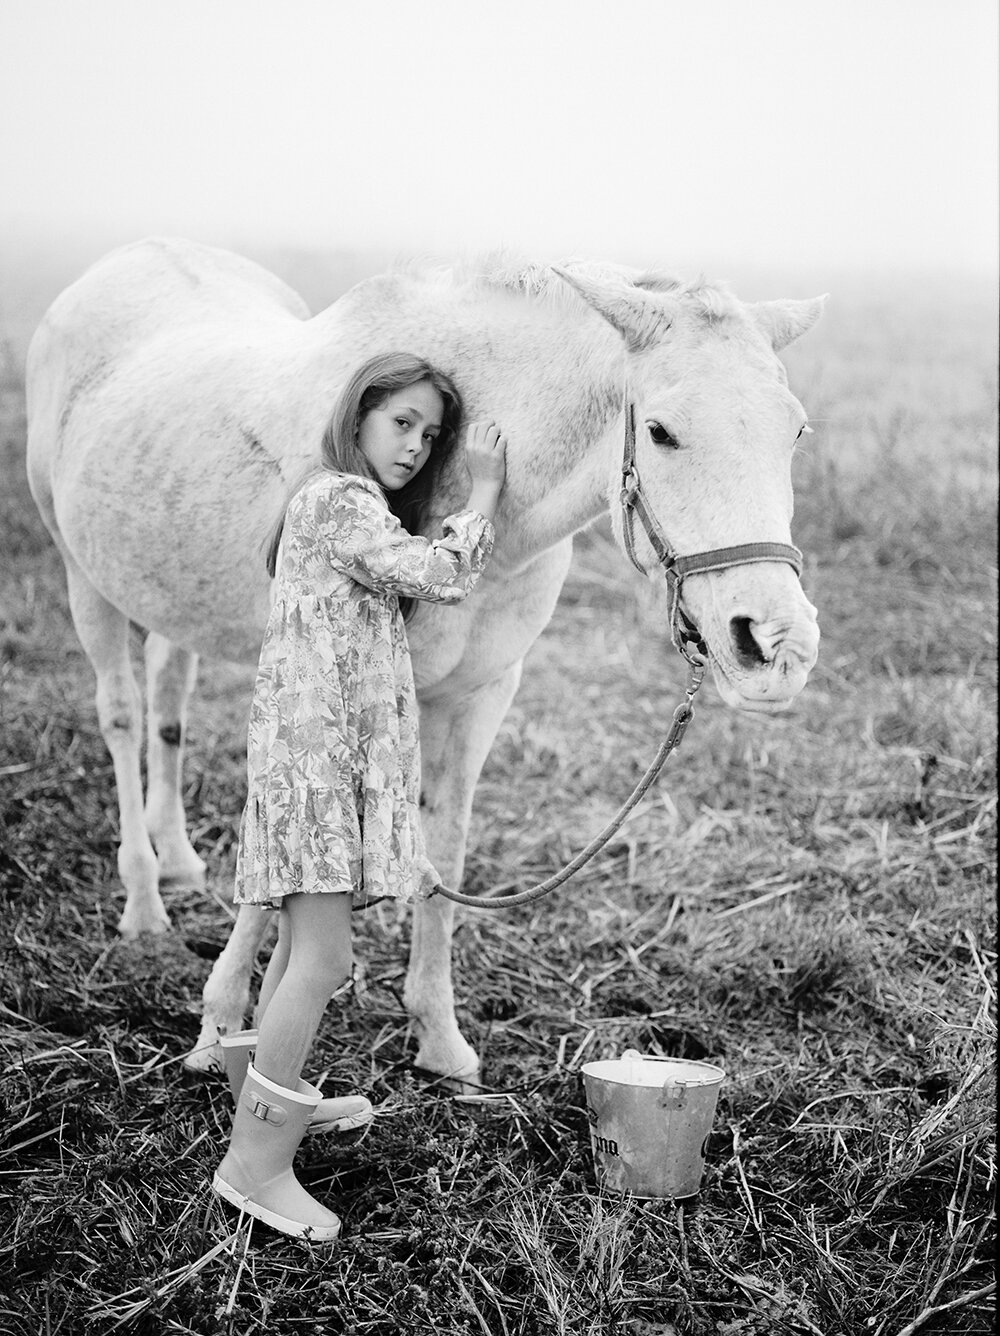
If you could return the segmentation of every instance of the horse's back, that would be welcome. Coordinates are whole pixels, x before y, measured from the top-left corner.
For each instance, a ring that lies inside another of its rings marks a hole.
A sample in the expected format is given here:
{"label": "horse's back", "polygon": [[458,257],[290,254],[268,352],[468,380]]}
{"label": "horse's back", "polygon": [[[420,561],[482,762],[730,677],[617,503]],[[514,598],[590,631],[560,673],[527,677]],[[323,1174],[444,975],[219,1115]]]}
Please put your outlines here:
{"label": "horse's back", "polygon": [[122,360],[165,331],[229,322],[235,328],[246,322],[305,320],[310,314],[303,300],[279,278],[251,261],[227,251],[179,239],[151,238],[119,248],[95,263],[51,304],[32,340],[27,363],[28,420],[37,419],[45,399],[72,392],[74,383],[114,369],[116,356]]}
{"label": "horse's back", "polygon": [[278,277],[252,261],[228,251],[181,239],[150,238],[118,248],[96,262],[52,303],[38,330],[41,342],[79,338],[99,347],[115,340],[135,340],[146,329],[159,330],[166,321],[194,321],[206,315],[237,320],[252,315],[260,319],[270,315],[307,319],[310,313],[302,298]]}
{"label": "horse's back", "polygon": [[[97,262],[51,304],[32,341],[27,362],[28,477],[34,499],[65,560],[72,557],[105,596],[145,626],[142,602],[133,598],[132,585],[147,587],[142,562],[166,559],[177,540],[167,524],[172,505],[187,515],[207,507],[212,516],[203,525],[223,547],[224,501],[240,507],[243,526],[267,526],[282,489],[278,463],[266,450],[246,446],[247,428],[237,410],[274,380],[266,349],[298,347],[310,311],[292,289],[257,264],[225,251],[184,241],[151,239],[121,248]],[[259,590],[238,600],[220,575],[221,597],[257,605]]]}
{"label": "horse's back", "polygon": [[79,387],[115,373],[116,368],[152,340],[187,328],[204,331],[206,325],[229,326],[236,331],[248,324],[301,322],[311,314],[301,297],[276,276],[254,262],[220,249],[178,239],[151,238],[117,249],[94,264],[52,303],[33,337],[28,355],[26,383],[30,432],[29,453],[50,448],[52,433]]}

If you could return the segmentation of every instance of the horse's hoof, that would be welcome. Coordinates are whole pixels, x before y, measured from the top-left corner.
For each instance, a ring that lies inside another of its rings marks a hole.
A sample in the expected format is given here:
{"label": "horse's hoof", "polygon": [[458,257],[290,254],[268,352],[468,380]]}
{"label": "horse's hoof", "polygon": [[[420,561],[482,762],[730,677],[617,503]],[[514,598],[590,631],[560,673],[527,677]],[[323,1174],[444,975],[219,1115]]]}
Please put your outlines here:
{"label": "horse's hoof", "polygon": [[211,1073],[225,1071],[221,1046],[216,1043],[201,1047],[196,1047],[187,1054],[182,1061],[182,1065],[185,1070],[203,1075]]}
{"label": "horse's hoof", "polygon": [[174,887],[189,887],[193,889],[205,889],[207,865],[189,845],[179,849],[158,854],[157,860],[158,880],[161,886],[167,883]]}
{"label": "horse's hoof", "polygon": [[146,914],[137,914],[126,909],[120,917],[117,927],[118,935],[127,942],[135,942],[145,935],[162,936],[171,930],[171,922],[165,910],[160,913]]}
{"label": "horse's hoof", "polygon": [[433,1093],[449,1097],[468,1096],[482,1093],[483,1089],[480,1079],[478,1067],[473,1071],[451,1074],[441,1074],[420,1066],[415,1063],[413,1067],[414,1076]]}
{"label": "horse's hoof", "polygon": [[425,1033],[420,1036],[413,1062],[414,1070],[423,1078],[435,1081],[447,1081],[477,1089],[480,1084],[480,1058],[476,1051],[459,1032],[449,1034]]}

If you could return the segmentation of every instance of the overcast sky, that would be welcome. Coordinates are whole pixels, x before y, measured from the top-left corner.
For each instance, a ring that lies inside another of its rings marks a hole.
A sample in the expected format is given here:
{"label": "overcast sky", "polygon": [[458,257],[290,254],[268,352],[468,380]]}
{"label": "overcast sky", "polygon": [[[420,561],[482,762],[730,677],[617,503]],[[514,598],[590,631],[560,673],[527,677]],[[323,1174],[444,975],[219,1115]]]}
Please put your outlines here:
{"label": "overcast sky", "polygon": [[492,0],[0,0],[0,222],[71,231],[97,225],[123,241],[155,230],[238,244],[253,241],[448,254],[504,245],[549,256],[578,254],[710,269],[733,264],[995,268],[997,245],[997,0]]}

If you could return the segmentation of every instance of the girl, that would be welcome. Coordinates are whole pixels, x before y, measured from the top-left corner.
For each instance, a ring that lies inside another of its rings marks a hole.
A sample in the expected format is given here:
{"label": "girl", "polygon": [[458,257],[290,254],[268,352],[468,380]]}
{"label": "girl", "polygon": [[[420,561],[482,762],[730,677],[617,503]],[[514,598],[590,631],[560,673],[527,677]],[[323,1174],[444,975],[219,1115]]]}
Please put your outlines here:
{"label": "girl", "polygon": [[311,1196],[294,1177],[292,1159],[306,1128],[358,1126],[371,1119],[370,1104],[359,1097],[328,1101],[299,1077],[325,1008],[352,973],[351,906],[386,896],[404,900],[426,896],[440,880],[427,857],[419,824],[419,765],[416,700],[404,625],[416,599],[455,603],[472,590],[493,546],[493,518],[505,476],[506,439],[492,422],[469,426],[464,455],[472,482],[467,508],[443,521],[444,536],[434,541],[418,535],[437,481],[457,441],[462,402],[451,380],[422,360],[405,354],[384,354],[361,365],[344,388],[322,440],[322,464],[294,494],[267,554],[275,598],[260,655],[248,733],[248,797],[239,833],[235,901],[279,908],[279,936],[261,986],[257,1031],[229,1037],[223,1048],[237,1101],[230,1146],[212,1181],[216,1193],[281,1232],[317,1240],[336,1239],[340,1219]]}

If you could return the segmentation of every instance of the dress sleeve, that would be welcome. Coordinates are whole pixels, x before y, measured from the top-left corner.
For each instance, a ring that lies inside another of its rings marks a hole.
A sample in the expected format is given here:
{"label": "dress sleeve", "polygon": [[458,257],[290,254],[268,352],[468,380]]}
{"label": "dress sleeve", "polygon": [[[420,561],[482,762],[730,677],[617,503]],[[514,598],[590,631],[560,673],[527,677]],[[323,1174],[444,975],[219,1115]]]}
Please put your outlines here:
{"label": "dress sleeve", "polygon": [[408,533],[389,509],[377,486],[363,479],[342,475],[329,490],[324,489],[317,497],[316,523],[320,540],[331,564],[368,589],[442,603],[459,602],[473,590],[493,547],[494,530],[487,518],[472,510],[463,510],[442,521],[443,536],[435,540]]}

